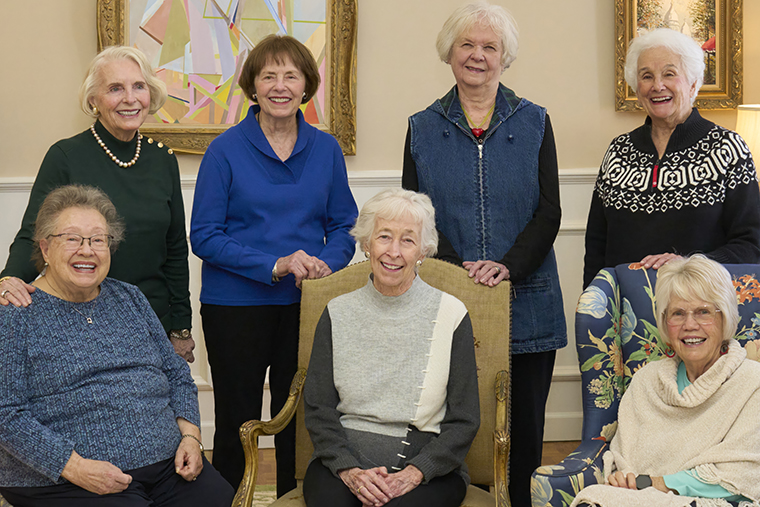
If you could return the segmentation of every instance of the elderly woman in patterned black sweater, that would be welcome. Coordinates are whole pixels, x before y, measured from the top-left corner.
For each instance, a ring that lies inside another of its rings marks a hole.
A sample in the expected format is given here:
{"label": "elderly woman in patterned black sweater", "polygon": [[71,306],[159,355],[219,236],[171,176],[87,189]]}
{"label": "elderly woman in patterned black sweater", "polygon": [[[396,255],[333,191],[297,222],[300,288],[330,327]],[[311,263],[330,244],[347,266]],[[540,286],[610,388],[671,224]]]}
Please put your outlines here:
{"label": "elderly woman in patterned black sweater", "polygon": [[52,190],[45,199],[36,218],[34,258],[43,274],[33,282],[32,304],[26,307],[0,306],[0,493],[15,507],[45,506],[50,507],[228,507],[235,491],[203,457],[197,393],[188,365],[174,351],[159,320],[141,291],[135,286],[106,277],[110,267],[111,254],[124,235],[124,226],[108,196],[94,187],[71,185]]}
{"label": "elderly woman in patterned black sweater", "polygon": [[305,419],[315,450],[304,480],[304,497],[308,507],[359,507],[363,505],[459,507],[464,497],[469,479],[463,462],[479,426],[479,406],[473,336],[468,312],[461,301],[424,283],[415,271],[427,255],[434,255],[438,243],[433,205],[426,195],[400,189],[388,189],[367,201],[352,232],[371,262],[372,275],[365,287],[330,301],[317,326],[305,389]]}
{"label": "elderly woman in patterned black sweater", "polygon": [[644,125],[613,140],[603,160],[594,191],[587,225],[584,276],[585,288],[602,268],[628,262],[641,262],[644,267],[657,269],[673,258],[699,252],[721,263],[760,263],[760,196],[754,163],[748,148],[739,135],[702,118],[692,105],[703,82],[705,65],[703,52],[697,43],[686,35],[663,28],[635,38],[631,43],[625,66],[626,81],[636,92],[638,100],[648,115]]}

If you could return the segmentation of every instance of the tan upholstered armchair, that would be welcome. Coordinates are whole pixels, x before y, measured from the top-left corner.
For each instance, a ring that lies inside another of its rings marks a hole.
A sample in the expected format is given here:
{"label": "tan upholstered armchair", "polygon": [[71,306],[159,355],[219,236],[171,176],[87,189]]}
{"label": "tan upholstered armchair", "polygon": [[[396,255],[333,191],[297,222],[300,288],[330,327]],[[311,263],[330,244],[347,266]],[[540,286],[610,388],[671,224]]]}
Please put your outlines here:
{"label": "tan upholstered armchair", "polygon": [[[510,332],[510,285],[506,281],[493,288],[474,284],[463,268],[443,261],[429,259],[424,261],[419,271],[421,278],[429,284],[460,299],[468,309],[473,327],[480,393],[481,425],[466,460],[473,483],[491,485],[492,494],[473,486],[469,487],[463,505],[468,507],[491,506],[505,507],[510,505],[507,488],[507,462],[510,446],[508,411],[509,404]],[[350,266],[323,279],[304,281],[302,289],[299,354],[299,369],[291,386],[290,397],[283,410],[269,422],[249,421],[241,426],[240,433],[246,456],[245,474],[233,502],[233,507],[251,507],[258,470],[258,436],[271,435],[282,430],[295,414],[297,423],[296,438],[297,447],[296,464],[296,476],[300,486],[271,505],[277,507],[304,507],[301,485],[313,448],[305,427],[301,396],[317,322],[328,302],[339,295],[358,289],[367,283],[370,270],[369,261]]]}

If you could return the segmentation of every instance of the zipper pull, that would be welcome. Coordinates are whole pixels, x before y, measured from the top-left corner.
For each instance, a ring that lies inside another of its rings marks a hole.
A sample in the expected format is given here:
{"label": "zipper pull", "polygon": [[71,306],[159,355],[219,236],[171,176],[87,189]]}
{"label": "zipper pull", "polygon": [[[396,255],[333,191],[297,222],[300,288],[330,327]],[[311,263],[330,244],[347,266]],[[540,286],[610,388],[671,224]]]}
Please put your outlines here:
{"label": "zipper pull", "polygon": [[478,144],[479,154],[479,159],[481,159],[482,161],[483,149],[483,145],[481,140],[481,144]]}
{"label": "zipper pull", "polygon": [[656,188],[657,186],[658,171],[659,165],[659,160],[655,165],[653,171],[652,184],[652,188]]}

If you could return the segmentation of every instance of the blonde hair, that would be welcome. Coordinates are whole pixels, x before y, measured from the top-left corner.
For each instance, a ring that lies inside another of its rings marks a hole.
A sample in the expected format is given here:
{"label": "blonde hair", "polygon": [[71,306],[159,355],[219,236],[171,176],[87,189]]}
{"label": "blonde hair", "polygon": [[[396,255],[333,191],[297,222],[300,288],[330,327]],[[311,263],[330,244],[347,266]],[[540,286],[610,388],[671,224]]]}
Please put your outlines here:
{"label": "blonde hair", "polygon": [[740,319],[736,293],[730,274],[721,264],[700,254],[696,254],[690,257],[671,260],[658,270],[655,294],[657,317],[657,325],[662,339],[669,344],[667,329],[666,314],[671,300],[676,299],[690,300],[699,299],[715,305],[723,316],[723,341],[726,342],[735,336]]}
{"label": "blonde hair", "polygon": [[140,67],[142,75],[148,87],[150,95],[150,104],[149,113],[153,114],[162,108],[167,98],[167,92],[165,84],[160,80],[143,52],[136,48],[125,46],[110,46],[101,51],[91,62],[79,92],[80,108],[89,116],[94,118],[99,117],[94,111],[90,101],[97,93],[97,87],[102,83],[100,74],[103,66],[110,62],[122,60],[130,60],[134,62]]}
{"label": "blonde hair", "polygon": [[507,69],[516,58],[519,47],[519,32],[516,21],[508,11],[500,6],[492,5],[485,1],[478,1],[463,6],[455,10],[444,24],[437,37],[436,46],[440,59],[446,63],[450,63],[451,54],[455,43],[472,27],[479,24],[491,28],[500,39],[502,52],[501,61],[502,72]]}
{"label": "blonde hair", "polygon": [[363,206],[351,233],[363,250],[367,250],[377,219],[395,220],[405,216],[411,217],[413,221],[421,225],[421,234],[420,241],[421,251],[424,256],[432,256],[437,252],[438,236],[435,224],[435,210],[429,197],[424,194],[398,188],[392,188],[380,192],[368,200]]}

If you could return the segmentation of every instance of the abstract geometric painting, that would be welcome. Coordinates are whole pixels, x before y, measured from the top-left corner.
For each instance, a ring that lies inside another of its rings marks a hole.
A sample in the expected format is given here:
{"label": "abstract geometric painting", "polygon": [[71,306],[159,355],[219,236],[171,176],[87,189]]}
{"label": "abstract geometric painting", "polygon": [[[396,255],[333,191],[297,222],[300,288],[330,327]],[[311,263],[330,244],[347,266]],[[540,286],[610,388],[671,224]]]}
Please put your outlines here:
{"label": "abstract geometric painting", "polygon": [[319,91],[309,103],[301,106],[307,121],[313,124],[324,123],[326,19],[326,0],[130,0],[128,14],[129,38],[130,44],[142,50],[167,86],[169,96],[165,106],[146,122],[192,125],[234,125],[244,118],[250,104],[238,84],[239,75],[246,57],[258,41],[271,33],[292,35],[308,47],[317,61],[322,80]]}

